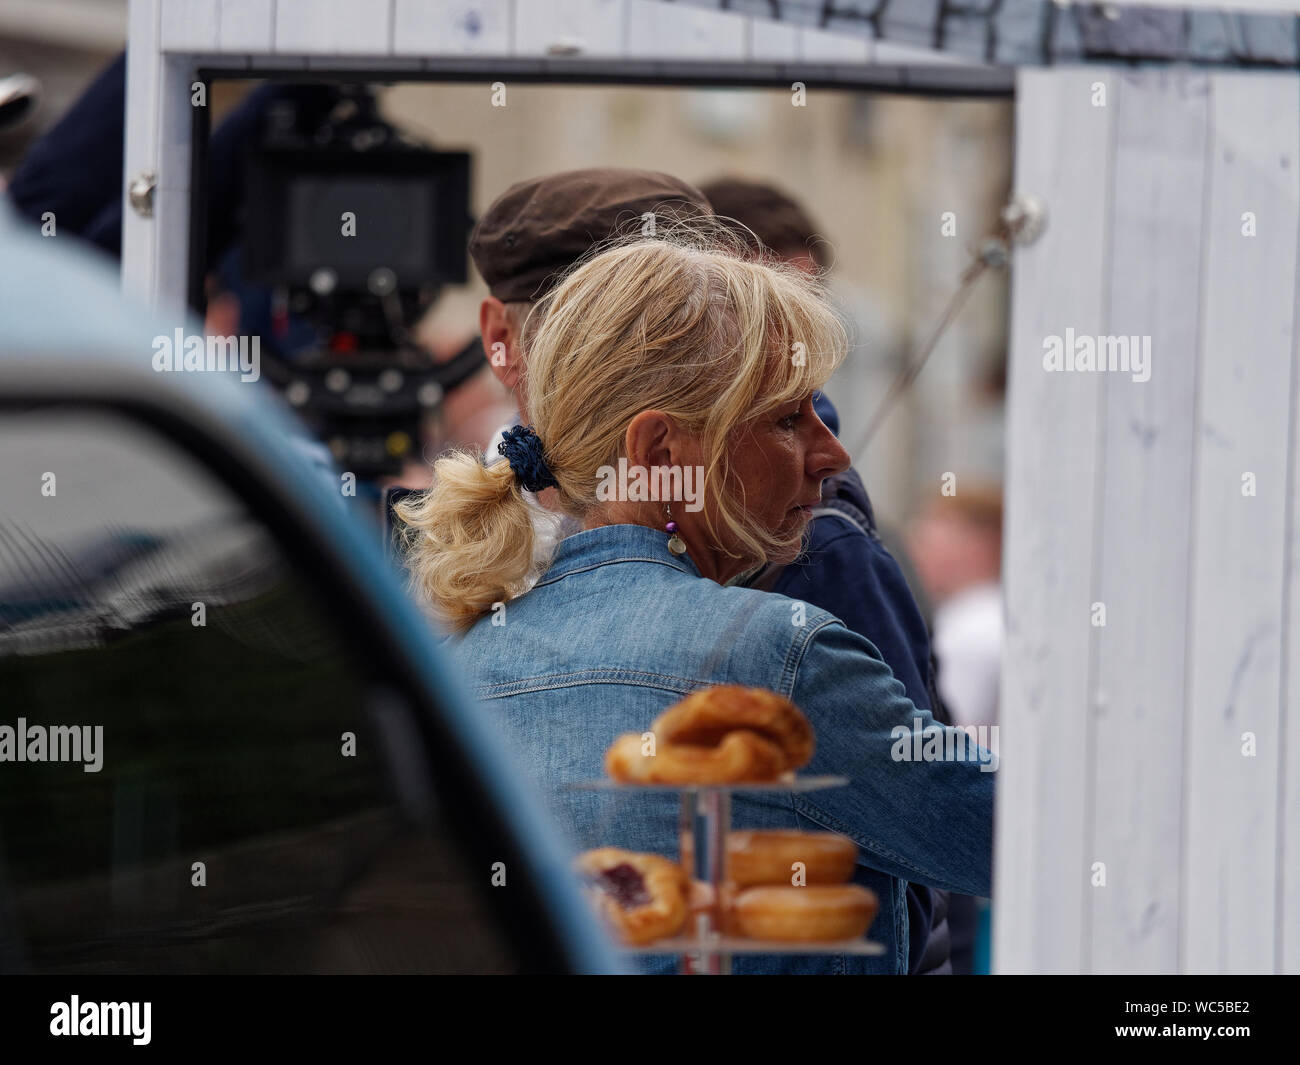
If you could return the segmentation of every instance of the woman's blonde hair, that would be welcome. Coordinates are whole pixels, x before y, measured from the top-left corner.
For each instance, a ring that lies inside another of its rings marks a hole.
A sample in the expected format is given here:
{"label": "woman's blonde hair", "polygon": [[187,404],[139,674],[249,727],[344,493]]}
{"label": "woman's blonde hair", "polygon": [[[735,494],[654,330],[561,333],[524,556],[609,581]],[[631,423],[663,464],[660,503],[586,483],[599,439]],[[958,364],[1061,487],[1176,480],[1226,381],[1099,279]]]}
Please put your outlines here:
{"label": "woman's blonde hair", "polygon": [[[714,546],[739,545],[727,554],[760,563],[792,545],[761,526],[749,510],[730,458],[743,424],[802,399],[825,382],[843,358],[847,344],[844,327],[827,302],[820,282],[781,262],[746,260],[744,246],[721,225],[695,222],[655,237],[619,240],[580,263],[529,315],[539,322],[527,350],[523,385],[529,413],[556,482],[559,507],[580,520],[596,508],[600,468],[617,466],[631,419],[644,410],[657,409],[700,440],[704,454],[704,493],[724,530],[717,527],[706,504],[703,515]],[[533,519],[509,463],[461,451],[437,460],[433,488],[397,507],[408,531],[407,558],[415,586],[428,598],[435,612],[456,630],[466,629],[496,604],[521,595],[535,581],[544,559],[535,561]]]}

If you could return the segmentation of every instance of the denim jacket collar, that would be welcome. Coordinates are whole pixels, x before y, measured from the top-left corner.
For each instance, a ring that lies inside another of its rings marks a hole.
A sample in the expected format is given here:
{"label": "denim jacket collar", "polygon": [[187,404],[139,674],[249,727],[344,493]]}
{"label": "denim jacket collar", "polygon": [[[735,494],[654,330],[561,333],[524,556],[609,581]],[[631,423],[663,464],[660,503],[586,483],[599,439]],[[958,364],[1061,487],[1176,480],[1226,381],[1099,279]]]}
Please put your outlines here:
{"label": "denim jacket collar", "polygon": [[586,530],[567,537],[560,542],[550,565],[536,586],[549,584],[571,574],[610,564],[624,562],[645,562],[662,564],[694,577],[703,576],[688,554],[674,555],[667,547],[668,538],[665,531],[635,524],[616,524]]}

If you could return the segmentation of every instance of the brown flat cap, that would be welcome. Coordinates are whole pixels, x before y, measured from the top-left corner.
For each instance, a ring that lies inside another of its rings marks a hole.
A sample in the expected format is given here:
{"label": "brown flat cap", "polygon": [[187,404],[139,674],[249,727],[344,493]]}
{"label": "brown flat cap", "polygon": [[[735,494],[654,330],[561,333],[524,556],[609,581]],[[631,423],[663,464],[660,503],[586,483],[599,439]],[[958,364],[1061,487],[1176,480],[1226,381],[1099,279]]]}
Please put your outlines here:
{"label": "brown flat cap", "polygon": [[[768,249],[783,256],[806,251],[821,268],[829,266],[828,246],[810,216],[797,200],[773,185],[734,177],[723,177],[701,187],[718,217],[734,219],[750,230]],[[742,235],[747,241],[752,240],[746,233]]]}
{"label": "brown flat cap", "polygon": [[493,202],[476,226],[468,248],[492,295],[504,302],[541,299],[567,268],[591,251],[592,246],[636,222],[646,212],[679,217],[713,213],[708,201],[698,189],[669,175],[651,171],[616,168],[593,168],[567,171],[515,184]]}

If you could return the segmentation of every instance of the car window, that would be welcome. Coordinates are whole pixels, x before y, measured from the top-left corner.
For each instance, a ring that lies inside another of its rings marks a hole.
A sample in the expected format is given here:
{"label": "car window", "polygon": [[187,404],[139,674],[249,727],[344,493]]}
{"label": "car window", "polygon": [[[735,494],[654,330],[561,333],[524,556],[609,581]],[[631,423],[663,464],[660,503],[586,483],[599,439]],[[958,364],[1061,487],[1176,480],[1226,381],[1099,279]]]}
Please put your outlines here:
{"label": "car window", "polygon": [[401,694],[357,644],[356,635],[263,524],[231,491],[167,438],[121,413],[81,408],[0,409],[0,926],[4,939],[0,965],[42,972],[480,971],[515,967],[504,936],[483,902],[491,871],[470,869],[437,812],[414,827],[421,784],[392,757],[414,747]]}

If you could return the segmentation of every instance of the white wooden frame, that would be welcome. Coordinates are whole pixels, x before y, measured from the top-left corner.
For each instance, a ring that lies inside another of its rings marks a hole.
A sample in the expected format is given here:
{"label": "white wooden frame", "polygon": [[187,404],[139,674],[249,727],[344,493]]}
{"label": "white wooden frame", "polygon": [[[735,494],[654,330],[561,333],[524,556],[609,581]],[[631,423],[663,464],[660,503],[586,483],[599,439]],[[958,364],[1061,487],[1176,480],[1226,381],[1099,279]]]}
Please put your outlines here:
{"label": "white wooden frame", "polygon": [[[1015,253],[1010,357],[1005,584],[1008,636],[1004,655],[994,959],[997,972],[1300,972],[1300,721],[1300,434],[1300,365],[1293,314],[1300,226],[1300,75],[1093,67],[1022,70],[1017,76],[1016,188],[1044,199],[1050,219],[1042,239]],[[159,309],[181,315],[185,299],[190,190],[191,79],[201,65],[232,71],[348,70],[379,75],[590,78],[855,84],[922,91],[1006,89],[1008,72],[875,42],[738,15],[637,0],[131,0],[125,168],[128,184],[148,171],[158,176],[151,218],[124,208],[123,285]],[[1069,328],[1079,334],[1152,336],[1152,379],[1045,371],[1042,341]],[[1241,495],[1244,473],[1256,475],[1256,495]],[[1255,756],[1241,755],[1244,732],[1254,734]],[[1254,214],[1256,235],[1243,235],[1245,212]],[[1106,626],[1094,625],[1096,603],[1106,606]]]}
{"label": "white wooden frame", "polygon": [[125,204],[123,228],[123,278],[126,289],[158,307],[181,308],[185,301],[192,79],[200,66],[234,72],[346,70],[378,76],[482,76],[485,85],[497,79],[532,78],[673,81],[767,81],[771,83],[849,84],[930,91],[1010,92],[1009,72],[928,52],[817,30],[786,26],[749,16],[663,4],[655,0],[131,0],[129,15],[128,96],[125,159],[127,184],[145,174],[157,175],[153,217],[142,217]]}

